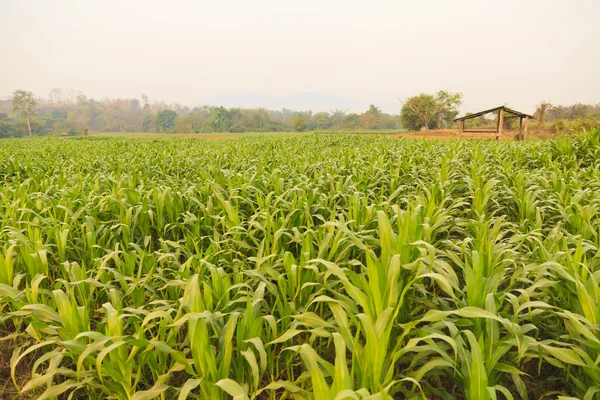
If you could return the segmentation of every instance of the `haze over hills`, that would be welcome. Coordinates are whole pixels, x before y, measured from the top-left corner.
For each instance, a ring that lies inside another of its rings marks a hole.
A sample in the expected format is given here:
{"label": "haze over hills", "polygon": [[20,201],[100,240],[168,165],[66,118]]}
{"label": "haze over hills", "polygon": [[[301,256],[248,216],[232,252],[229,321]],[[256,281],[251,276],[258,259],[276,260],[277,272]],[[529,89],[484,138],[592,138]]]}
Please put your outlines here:
{"label": "haze over hills", "polygon": [[201,99],[198,104],[221,106],[229,108],[233,107],[252,108],[264,108],[274,110],[279,110],[283,108],[299,111],[312,110],[313,112],[328,111],[337,109],[344,110],[350,113],[360,113],[365,112],[371,103],[380,108],[383,112],[391,114],[398,114],[400,109],[401,105],[398,101],[353,100],[338,96],[315,92],[301,92],[288,96],[275,96],[259,93],[231,93],[212,96]]}
{"label": "haze over hills", "polygon": [[[233,108],[237,107],[254,109],[263,108],[270,110],[280,110],[284,108],[294,111],[330,112],[334,110],[342,110],[348,113],[364,113],[372,103],[379,108],[382,112],[393,115],[398,115],[402,106],[398,99],[386,100],[358,100],[317,92],[301,92],[286,96],[274,96],[262,93],[242,92],[221,94],[205,97],[193,103],[180,102],[175,99],[172,103],[178,103],[192,108],[196,106],[206,105],[211,106],[223,106],[227,108]],[[66,88],[68,89],[61,89],[63,100],[69,103],[76,103],[78,94],[85,95],[89,98],[102,99],[111,99],[91,95],[79,90]],[[51,100],[52,95],[36,94],[36,98],[43,100]],[[8,101],[12,97],[9,93],[0,97],[0,99]],[[165,99],[154,99],[153,100],[163,101]]]}

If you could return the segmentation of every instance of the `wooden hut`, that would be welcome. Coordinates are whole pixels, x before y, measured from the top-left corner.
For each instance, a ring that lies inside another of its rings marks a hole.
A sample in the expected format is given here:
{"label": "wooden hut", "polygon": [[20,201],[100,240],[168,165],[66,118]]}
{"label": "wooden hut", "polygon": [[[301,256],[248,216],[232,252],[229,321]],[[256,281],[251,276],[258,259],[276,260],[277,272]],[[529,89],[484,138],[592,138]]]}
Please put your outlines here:
{"label": "wooden hut", "polygon": [[[496,133],[496,140],[503,132],[504,120],[511,118],[519,118],[520,121],[518,139],[523,141],[526,137],[527,127],[529,119],[534,119],[533,115],[526,114],[509,108],[504,106],[494,108],[467,115],[453,120],[460,122],[460,132],[475,132]],[[479,117],[489,113],[494,113],[497,112],[497,121],[496,128],[479,128],[465,129],[465,121],[471,119]]]}

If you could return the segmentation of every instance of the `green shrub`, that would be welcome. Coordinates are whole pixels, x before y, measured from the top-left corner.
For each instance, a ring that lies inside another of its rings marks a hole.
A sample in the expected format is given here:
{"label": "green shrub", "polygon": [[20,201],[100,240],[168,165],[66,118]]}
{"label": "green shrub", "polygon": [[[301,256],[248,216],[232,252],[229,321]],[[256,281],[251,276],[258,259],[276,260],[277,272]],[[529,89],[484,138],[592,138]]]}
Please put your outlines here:
{"label": "green shrub", "polygon": [[236,133],[244,133],[246,130],[243,126],[239,125],[233,125],[229,130],[229,132]]}

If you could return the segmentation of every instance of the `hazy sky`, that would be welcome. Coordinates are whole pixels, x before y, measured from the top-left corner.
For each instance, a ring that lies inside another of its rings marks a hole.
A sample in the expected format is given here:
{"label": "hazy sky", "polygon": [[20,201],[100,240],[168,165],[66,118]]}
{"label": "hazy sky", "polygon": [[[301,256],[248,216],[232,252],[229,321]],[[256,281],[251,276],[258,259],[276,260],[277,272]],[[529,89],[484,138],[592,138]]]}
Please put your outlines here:
{"label": "hazy sky", "polygon": [[397,98],[443,89],[464,92],[464,109],[472,111],[505,103],[531,113],[535,104],[544,99],[559,104],[600,102],[600,0],[505,0],[501,2],[482,0],[398,0],[392,1],[314,0],[176,1],[56,1],[0,0],[0,96],[7,97],[17,88],[33,91],[36,96],[45,98],[53,87],[78,89],[90,97],[140,97],[143,92],[153,99],[198,106],[204,99],[221,94],[250,92],[285,97],[300,92],[318,92],[381,103],[385,111],[397,112]]}

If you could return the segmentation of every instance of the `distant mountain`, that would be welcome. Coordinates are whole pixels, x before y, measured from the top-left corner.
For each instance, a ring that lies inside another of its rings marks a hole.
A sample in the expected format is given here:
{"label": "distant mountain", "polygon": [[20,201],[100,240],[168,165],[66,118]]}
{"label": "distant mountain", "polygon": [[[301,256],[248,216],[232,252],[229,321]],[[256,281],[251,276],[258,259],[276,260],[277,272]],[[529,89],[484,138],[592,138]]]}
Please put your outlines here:
{"label": "distant mountain", "polygon": [[346,99],[344,97],[314,92],[302,92],[289,96],[274,96],[258,93],[236,93],[224,94],[212,96],[202,99],[201,104],[217,106],[223,106],[227,108],[235,107],[252,108],[264,108],[274,110],[278,110],[285,108],[297,111],[305,111],[312,110],[313,112],[328,111],[338,109],[350,112],[362,113],[368,109],[370,104],[375,104],[384,112],[392,114],[398,114],[400,106],[398,102],[388,101],[379,101],[374,100],[368,101]]}

